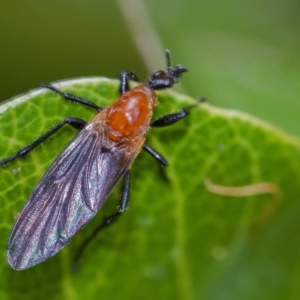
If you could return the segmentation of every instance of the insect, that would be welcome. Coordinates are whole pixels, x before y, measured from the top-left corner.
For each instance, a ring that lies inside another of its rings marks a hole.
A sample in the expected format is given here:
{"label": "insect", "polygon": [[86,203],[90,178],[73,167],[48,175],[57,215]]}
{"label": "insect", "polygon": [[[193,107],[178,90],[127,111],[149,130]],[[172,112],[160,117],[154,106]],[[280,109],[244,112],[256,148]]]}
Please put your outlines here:
{"label": "insect", "polygon": [[109,108],[102,108],[90,101],[60,90],[53,85],[49,84],[42,86],[62,96],[66,100],[76,102],[96,110],[97,114],[93,120],[88,123],[84,120],[72,117],[68,117],[50,129],[30,144],[20,150],[14,155],[0,161],[0,167],[8,164],[16,159],[24,157],[41,143],[65,125],[69,124],[79,130],[78,134],[55,160],[33,191],[27,203],[19,215],[12,230],[8,243],[7,258],[11,267],[17,270],[26,269],[42,262],[55,254],[63,248],[83,225],[93,218],[104,203],[107,197],[120,178],[124,177],[118,208],[116,212],[105,219],[100,229],[104,228],[114,222],[126,209],[129,198],[130,175],[129,170],[134,160],[143,148],[150,154],[163,166],[167,166],[167,161],[161,154],[145,143],[145,136],[150,127],[160,127],[170,125],[182,119],[188,115],[190,107],[184,108],[178,112],[165,115],[151,122],[153,110],[157,100],[154,91],[171,87],[178,82],[181,75],[188,70],[180,65],[171,68],[171,61],[170,52],[165,50],[167,69],[155,71],[150,77],[148,82],[129,89],[129,80],[137,81],[137,76],[132,72],[122,72],[120,76],[120,96]]}

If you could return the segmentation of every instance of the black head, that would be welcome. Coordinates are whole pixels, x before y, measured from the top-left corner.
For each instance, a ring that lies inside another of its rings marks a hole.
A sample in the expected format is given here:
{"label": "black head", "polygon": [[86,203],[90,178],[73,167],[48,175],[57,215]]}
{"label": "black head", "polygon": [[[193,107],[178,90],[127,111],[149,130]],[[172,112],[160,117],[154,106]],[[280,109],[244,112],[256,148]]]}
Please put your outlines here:
{"label": "black head", "polygon": [[167,65],[167,71],[162,70],[158,70],[151,74],[148,84],[147,85],[156,90],[168,88],[172,87],[173,85],[179,81],[180,76],[184,73],[188,71],[187,69],[180,65],[178,65],[173,68],[171,66],[171,55],[169,50],[165,50],[165,53]]}

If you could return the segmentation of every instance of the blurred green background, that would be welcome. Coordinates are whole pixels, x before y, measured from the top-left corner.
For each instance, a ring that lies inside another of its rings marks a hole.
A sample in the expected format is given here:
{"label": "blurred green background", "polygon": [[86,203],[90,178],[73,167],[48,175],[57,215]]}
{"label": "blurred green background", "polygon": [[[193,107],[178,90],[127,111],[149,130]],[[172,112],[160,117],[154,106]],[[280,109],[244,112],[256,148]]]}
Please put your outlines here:
{"label": "blurred green background", "polygon": [[300,128],[298,124],[300,85],[300,60],[299,56],[300,34],[299,1],[295,0],[280,1],[274,0],[221,1],[195,0],[177,1],[163,0],[141,1],[135,0],[103,1],[89,0],[39,1],[35,0],[19,1],[14,0],[3,2],[0,7],[0,31],[1,41],[0,54],[1,86],[0,97],[2,101],[35,87],[42,83],[68,78],[92,75],[102,75],[115,78],[122,69],[135,70],[143,80],[147,75],[147,66],[161,67],[163,63],[162,49],[171,48],[175,63],[181,63],[189,68],[189,75],[184,77],[182,86],[187,94],[195,97],[204,96],[213,104],[245,111],[272,122],[291,133],[299,135]]}

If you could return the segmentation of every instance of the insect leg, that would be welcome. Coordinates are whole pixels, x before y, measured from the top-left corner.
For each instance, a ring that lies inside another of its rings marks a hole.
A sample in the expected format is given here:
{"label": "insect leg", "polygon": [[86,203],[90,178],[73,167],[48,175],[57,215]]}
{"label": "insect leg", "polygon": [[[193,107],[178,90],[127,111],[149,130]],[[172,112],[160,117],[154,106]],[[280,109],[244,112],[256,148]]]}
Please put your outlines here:
{"label": "insect leg", "polygon": [[154,158],[159,162],[161,166],[166,167],[168,166],[168,162],[164,156],[148,145],[144,143],[143,148],[145,150]]}
{"label": "insect leg", "polygon": [[83,128],[86,124],[87,123],[83,120],[76,118],[71,117],[67,117],[62,121],[48,130],[47,132],[43,134],[38,138],[28,145],[19,150],[16,154],[6,158],[0,161],[0,166],[3,166],[15,160],[16,159],[25,157],[25,156],[40,144],[52,135],[62,127],[66,124],[68,124],[74,127],[79,130]]}
{"label": "insect leg", "polygon": [[191,109],[195,107],[195,105],[190,105],[192,106],[188,106],[177,112],[176,113],[168,114],[158,118],[155,120],[151,122],[151,126],[154,127],[162,127],[171,125],[177,122],[186,117],[189,113]]}
{"label": "insect leg", "polygon": [[130,182],[130,174],[128,170],[124,175],[124,179],[121,193],[117,212],[105,218],[102,223],[99,224],[85,240],[84,240],[79,248],[74,260],[75,264],[77,262],[84,251],[85,249],[89,244],[95,237],[99,232],[109,226],[119,218],[125,211],[127,207],[129,198]]}
{"label": "insect leg", "polygon": [[122,189],[120,198],[117,212],[116,212],[110,216],[106,217],[102,223],[95,229],[94,234],[94,235],[98,233],[98,231],[99,231],[110,225],[115,221],[119,218],[118,217],[124,213],[128,205],[130,186],[130,175],[129,171],[125,171]]}
{"label": "insect leg", "polygon": [[138,78],[136,74],[132,72],[128,71],[125,71],[120,74],[120,80],[119,93],[122,94],[128,91],[129,91],[130,87],[129,86],[129,80],[139,81],[138,80]]}
{"label": "insect leg", "polygon": [[78,97],[70,93],[62,91],[56,88],[54,85],[50,84],[42,84],[41,87],[47,88],[60,95],[65,99],[70,101],[79,103],[92,108],[98,111],[102,110],[103,108],[88,100],[80,97]]}

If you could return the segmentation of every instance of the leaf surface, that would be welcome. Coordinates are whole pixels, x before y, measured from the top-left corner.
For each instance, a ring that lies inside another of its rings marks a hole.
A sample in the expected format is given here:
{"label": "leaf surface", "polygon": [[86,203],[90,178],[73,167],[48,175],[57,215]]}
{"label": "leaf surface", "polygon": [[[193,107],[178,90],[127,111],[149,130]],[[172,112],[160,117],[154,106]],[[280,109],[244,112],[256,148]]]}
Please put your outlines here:
{"label": "leaf surface", "polygon": [[[66,126],[24,159],[16,161],[0,169],[0,250],[2,254],[0,262],[1,277],[0,286],[0,299],[124,299],[270,299],[296,299],[300,292],[298,283],[300,240],[298,236],[300,225],[300,144],[299,140],[264,122],[236,111],[219,109],[203,102],[191,111],[189,117],[170,127],[151,129],[146,141],[169,160],[170,165],[164,174],[156,162],[145,152],[141,153],[132,166],[132,185],[129,209],[117,223],[97,236],[88,246],[76,266],[72,261],[83,241],[105,217],[116,210],[120,186],[116,187],[105,206],[89,224],[57,255],[36,267],[20,272],[10,269],[5,258],[6,243],[15,218],[44,172],[49,165],[76,133],[74,129]],[[39,89],[13,99],[0,106],[0,160],[11,155],[67,116],[79,117],[90,121],[96,113],[78,104],[68,103],[52,92]],[[101,78],[83,78],[60,82],[58,87],[107,107],[117,97],[118,81]],[[231,197],[210,192],[205,183],[209,178],[213,183],[226,187],[240,187],[265,182],[275,186],[278,192],[268,192],[246,197]],[[196,103],[194,99],[169,91],[159,92],[159,104],[156,108],[155,117],[176,111],[185,106]]]}

